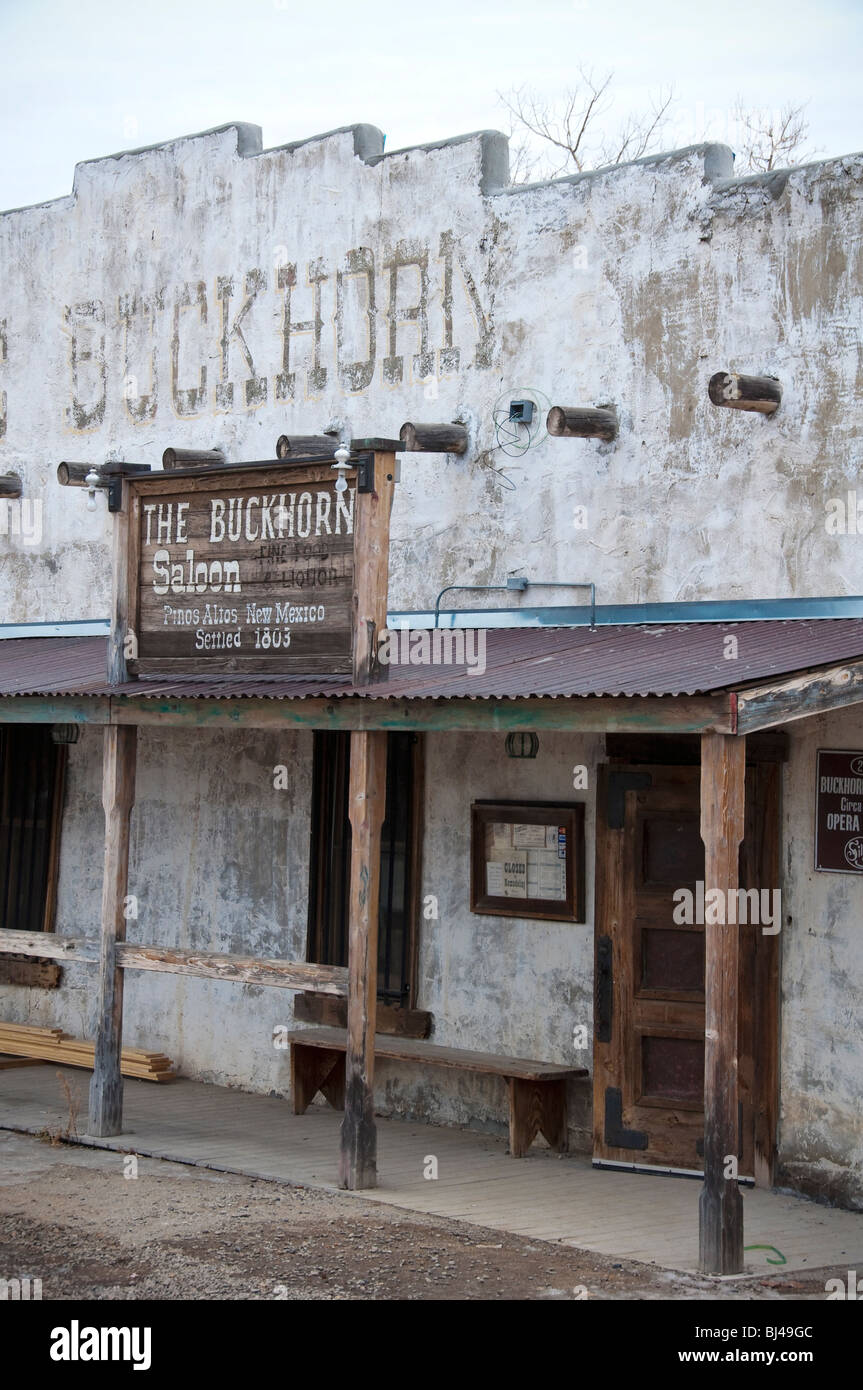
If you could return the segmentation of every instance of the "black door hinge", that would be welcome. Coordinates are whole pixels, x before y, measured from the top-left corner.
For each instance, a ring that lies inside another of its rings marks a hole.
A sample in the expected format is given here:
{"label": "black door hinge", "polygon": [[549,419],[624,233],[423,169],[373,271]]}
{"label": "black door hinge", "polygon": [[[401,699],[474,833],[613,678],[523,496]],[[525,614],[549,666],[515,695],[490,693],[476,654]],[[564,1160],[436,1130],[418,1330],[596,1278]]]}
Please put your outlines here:
{"label": "black door hinge", "polygon": [[604,1140],[609,1147],[643,1150],[648,1147],[648,1137],[647,1132],[623,1128],[622,1092],[618,1087],[607,1087],[605,1094],[605,1123]]}
{"label": "black door hinge", "polygon": [[608,783],[606,817],[608,827],[612,829],[623,829],[625,822],[625,795],[627,791],[644,789],[652,786],[652,776],[648,773],[640,773],[612,770],[608,776]]}
{"label": "black door hinge", "polygon": [[611,938],[606,935],[599,937],[597,944],[596,969],[596,995],[597,1041],[601,1043],[610,1043],[612,1038],[613,998],[613,947]]}

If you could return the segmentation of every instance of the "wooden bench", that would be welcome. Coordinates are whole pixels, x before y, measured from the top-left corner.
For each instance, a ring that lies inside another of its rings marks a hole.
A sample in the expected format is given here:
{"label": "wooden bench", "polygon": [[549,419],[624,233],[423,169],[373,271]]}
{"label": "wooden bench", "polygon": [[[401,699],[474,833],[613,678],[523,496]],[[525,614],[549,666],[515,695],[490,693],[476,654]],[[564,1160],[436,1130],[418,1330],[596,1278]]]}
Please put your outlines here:
{"label": "wooden bench", "polygon": [[[525,1155],[537,1134],[541,1132],[554,1151],[563,1152],[567,1149],[566,1079],[589,1075],[584,1068],[487,1054],[436,1045],[423,1040],[375,1035],[375,1056],[380,1058],[449,1067],[505,1077],[509,1086],[510,1110],[510,1151],[513,1158]],[[344,1109],[346,1030],[327,1026],[290,1031],[291,1077],[294,1114],[303,1114],[319,1090],[335,1109]]]}

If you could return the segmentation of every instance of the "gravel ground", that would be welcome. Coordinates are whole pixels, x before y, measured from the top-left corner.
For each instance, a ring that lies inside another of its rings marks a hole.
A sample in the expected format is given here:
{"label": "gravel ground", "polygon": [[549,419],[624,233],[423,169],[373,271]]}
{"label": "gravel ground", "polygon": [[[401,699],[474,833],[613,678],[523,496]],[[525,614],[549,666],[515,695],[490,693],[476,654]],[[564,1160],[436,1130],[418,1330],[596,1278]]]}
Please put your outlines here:
{"label": "gravel ground", "polygon": [[443,1300],[825,1299],[824,1280],[845,1270],[824,1270],[719,1283],[562,1246],[393,1209],[336,1193],[297,1188],[151,1159],[138,1159],[138,1178],[124,1178],[124,1155],[0,1131],[0,1277],[41,1277],[43,1300],[265,1300]]}

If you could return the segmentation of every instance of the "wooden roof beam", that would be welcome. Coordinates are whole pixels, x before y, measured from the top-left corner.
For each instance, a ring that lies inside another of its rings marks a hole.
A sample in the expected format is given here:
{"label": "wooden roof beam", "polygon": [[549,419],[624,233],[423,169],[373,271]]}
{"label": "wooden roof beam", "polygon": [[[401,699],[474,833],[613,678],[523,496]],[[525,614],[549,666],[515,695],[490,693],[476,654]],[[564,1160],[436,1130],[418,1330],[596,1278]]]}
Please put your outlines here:
{"label": "wooden roof beam", "polygon": [[411,452],[426,452],[464,454],[468,446],[468,430],[462,423],[454,422],[441,424],[405,422],[400,429],[400,439],[405,450]]}
{"label": "wooden roof beam", "polygon": [[233,699],[119,696],[111,698],[111,723],[197,727],[347,729],[353,730],[426,731],[467,730],[492,733],[541,731],[664,733],[734,732],[731,695],[713,696],[673,697],[548,697],[483,700],[472,698],[426,699],[371,698],[346,696],[279,699],[252,697]]}
{"label": "wooden roof beam", "polygon": [[283,728],[442,731],[459,729],[495,733],[549,731],[682,734],[706,731],[733,732],[733,696],[724,694],[716,696],[670,697],[577,697],[492,699],[374,699],[344,696],[276,699],[256,697],[231,699],[125,696],[104,697],[48,696],[0,696],[0,723],[54,723],[159,725],[181,727]]}
{"label": "wooden roof beam", "polygon": [[736,693],[737,715],[736,732],[746,734],[863,702],[863,659],[816,670],[799,673],[785,679],[749,688]]}
{"label": "wooden roof beam", "polygon": [[546,425],[549,435],[555,437],[597,438],[605,442],[612,442],[617,438],[619,427],[617,410],[612,406],[606,408],[594,407],[571,407],[553,406],[548,412]]}
{"label": "wooden roof beam", "polygon": [[716,406],[771,415],[777,410],[781,402],[782,390],[778,378],[767,376],[747,376],[720,370],[712,376],[708,384],[709,400]]}

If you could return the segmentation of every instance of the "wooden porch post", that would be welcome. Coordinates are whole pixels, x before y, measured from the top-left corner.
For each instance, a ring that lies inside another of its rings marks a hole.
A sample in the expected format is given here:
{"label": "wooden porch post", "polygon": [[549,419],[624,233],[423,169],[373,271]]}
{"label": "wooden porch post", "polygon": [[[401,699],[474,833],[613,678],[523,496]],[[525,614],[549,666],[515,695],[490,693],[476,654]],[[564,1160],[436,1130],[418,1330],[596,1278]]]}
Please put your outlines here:
{"label": "wooden porch post", "polygon": [[[376,1187],[376,1130],[373,1105],[374,1041],[376,1017],[380,843],[386,795],[387,733],[353,731],[350,742],[349,813],[352,831],[348,936],[349,952],[345,1110],[341,1133],[340,1184],[349,1190]],[[371,491],[355,494],[354,684],[362,686],[378,678],[377,639],[386,626],[390,516],[394,490],[395,454],[384,441],[353,441],[354,452],[364,449],[374,452],[374,476]]]}
{"label": "wooden porch post", "polygon": [[[89,1134],[103,1138],[122,1132],[122,1079],[121,1075],[123,974],[116,961],[116,944],[125,940],[125,900],[127,896],[130,816],[135,796],[137,726],[109,726],[104,729],[102,798],[105,816],[105,833],[97,1014],[94,1067],[89,1100]],[[129,607],[130,490],[125,478],[120,485],[120,508],[114,512],[112,567],[112,623],[108,646],[107,680],[114,685],[128,680],[125,657]]]}
{"label": "wooden porch post", "polygon": [[349,921],[349,976],[345,1108],[341,1137],[340,1183],[350,1190],[376,1187],[376,1131],[373,1106],[374,1041],[376,1017],[380,838],[385,806],[386,780],[386,734],[382,732],[351,732],[349,810],[352,832]]}
{"label": "wooden porch post", "polygon": [[743,1270],[743,1206],[736,1175],[739,1147],[738,1091],[738,1020],[739,930],[735,913],[728,912],[730,891],[738,888],[738,854],[744,831],[746,738],[706,731],[701,739],[701,834],[705,848],[705,900],[713,888],[722,891],[726,912],[704,915],[735,916],[734,922],[705,923],[705,1094],[704,1183],[699,1202],[700,1269],[705,1273],[732,1274]]}
{"label": "wooden porch post", "polygon": [[89,1134],[104,1137],[120,1133],[122,1126],[122,1082],[120,1069],[122,1040],[123,973],[116,963],[116,944],[125,940],[125,901],[127,889],[130,815],[134,800],[137,727],[132,726],[107,726],[104,731],[103,776],[103,804],[105,812],[105,841],[97,1018],[94,1072],[90,1088],[89,1113]]}

